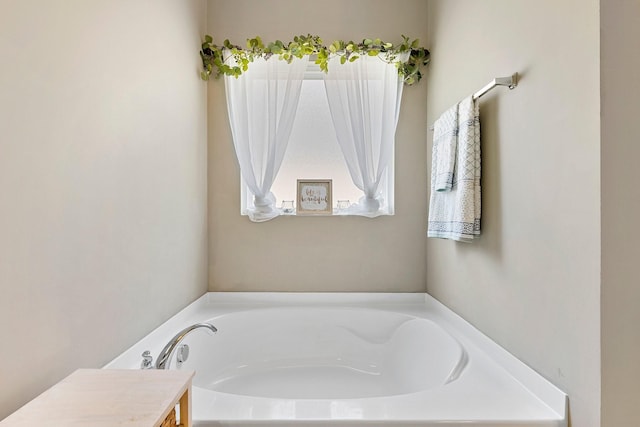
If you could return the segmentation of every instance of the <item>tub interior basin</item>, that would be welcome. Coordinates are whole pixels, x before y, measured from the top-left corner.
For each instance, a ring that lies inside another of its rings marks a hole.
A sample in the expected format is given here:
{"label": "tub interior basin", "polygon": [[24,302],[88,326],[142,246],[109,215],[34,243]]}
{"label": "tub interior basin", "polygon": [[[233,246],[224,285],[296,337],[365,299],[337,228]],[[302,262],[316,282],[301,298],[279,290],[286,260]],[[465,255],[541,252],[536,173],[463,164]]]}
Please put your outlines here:
{"label": "tub interior basin", "polygon": [[432,321],[399,313],[379,310],[354,308],[281,307],[243,311],[213,318],[207,321],[218,328],[218,334],[212,335],[202,330],[193,331],[184,341],[190,346],[189,358],[181,368],[195,370],[194,386],[224,393],[255,397],[282,399],[349,399],[401,395],[443,386],[457,379],[464,370],[468,360],[464,349],[452,336]]}

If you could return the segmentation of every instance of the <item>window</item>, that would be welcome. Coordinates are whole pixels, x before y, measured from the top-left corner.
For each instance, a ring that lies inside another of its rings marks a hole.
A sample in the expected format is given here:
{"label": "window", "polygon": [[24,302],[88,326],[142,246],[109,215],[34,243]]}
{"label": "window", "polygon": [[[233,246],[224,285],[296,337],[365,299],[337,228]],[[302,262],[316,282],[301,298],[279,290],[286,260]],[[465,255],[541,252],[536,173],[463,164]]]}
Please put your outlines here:
{"label": "window", "polygon": [[[303,82],[296,115],[287,149],[280,169],[271,189],[276,198],[276,207],[280,209],[283,201],[293,201],[295,206],[297,179],[331,179],[333,183],[332,193],[334,214],[341,215],[348,215],[349,211],[345,206],[356,203],[363,196],[362,192],[353,182],[337,139],[327,99],[322,73],[316,64],[310,62]],[[393,215],[393,188],[394,162],[392,161],[380,185],[380,192],[384,202],[382,214]],[[242,214],[253,207],[253,195],[242,180]]]}

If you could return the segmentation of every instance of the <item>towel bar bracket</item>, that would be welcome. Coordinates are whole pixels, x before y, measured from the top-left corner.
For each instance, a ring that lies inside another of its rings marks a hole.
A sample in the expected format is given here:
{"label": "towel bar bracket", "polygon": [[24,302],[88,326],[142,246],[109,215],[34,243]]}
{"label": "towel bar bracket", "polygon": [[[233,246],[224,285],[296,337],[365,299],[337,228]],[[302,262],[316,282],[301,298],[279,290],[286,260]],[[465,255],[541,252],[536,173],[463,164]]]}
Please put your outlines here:
{"label": "towel bar bracket", "polygon": [[495,79],[495,85],[498,86],[507,86],[510,90],[514,89],[517,85],[517,81],[518,75],[519,74],[515,73],[512,76],[508,77],[500,77]]}
{"label": "towel bar bracket", "polygon": [[473,95],[474,99],[478,99],[489,91],[497,86],[507,86],[511,90],[517,87],[518,75],[519,74],[515,73],[508,77],[499,77],[495,78],[488,84]]}

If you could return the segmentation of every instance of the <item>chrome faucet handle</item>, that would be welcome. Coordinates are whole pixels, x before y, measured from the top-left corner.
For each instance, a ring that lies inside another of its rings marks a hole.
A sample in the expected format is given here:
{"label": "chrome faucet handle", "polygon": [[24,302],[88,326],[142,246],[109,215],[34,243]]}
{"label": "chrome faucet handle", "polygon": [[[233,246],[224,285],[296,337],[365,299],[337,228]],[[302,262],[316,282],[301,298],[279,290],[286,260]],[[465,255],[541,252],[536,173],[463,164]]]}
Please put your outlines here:
{"label": "chrome faucet handle", "polygon": [[183,344],[176,348],[176,368],[180,368],[184,362],[188,360],[190,348],[187,344]]}
{"label": "chrome faucet handle", "polygon": [[141,354],[143,359],[141,362],[140,369],[153,369],[153,358],[151,355],[150,351],[145,351]]}

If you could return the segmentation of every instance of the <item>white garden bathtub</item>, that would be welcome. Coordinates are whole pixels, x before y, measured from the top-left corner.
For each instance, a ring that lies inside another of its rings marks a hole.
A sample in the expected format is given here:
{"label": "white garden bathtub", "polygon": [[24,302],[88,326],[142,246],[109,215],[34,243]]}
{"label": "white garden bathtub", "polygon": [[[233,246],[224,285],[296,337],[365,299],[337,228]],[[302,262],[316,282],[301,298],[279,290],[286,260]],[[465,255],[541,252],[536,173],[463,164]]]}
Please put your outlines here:
{"label": "white garden bathtub", "polygon": [[182,341],[190,347],[189,357],[179,369],[194,369],[193,417],[195,426],[379,426],[463,426],[535,427],[566,426],[566,396],[427,294],[294,294],[272,293],[209,293],[186,308],[105,367],[138,369],[143,351],[148,350],[155,356],[175,333],[194,323],[208,322],[219,329],[215,335],[202,328],[193,331]]}

